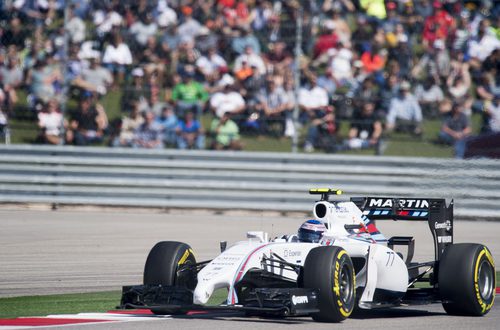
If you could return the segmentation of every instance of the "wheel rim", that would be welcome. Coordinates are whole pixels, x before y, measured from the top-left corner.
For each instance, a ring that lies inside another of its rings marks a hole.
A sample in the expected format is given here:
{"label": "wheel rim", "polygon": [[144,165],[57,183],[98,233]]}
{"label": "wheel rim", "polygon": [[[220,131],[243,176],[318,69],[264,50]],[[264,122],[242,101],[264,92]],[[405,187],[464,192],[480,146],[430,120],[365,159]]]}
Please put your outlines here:
{"label": "wheel rim", "polygon": [[353,293],[352,286],[352,279],[350,271],[348,266],[344,264],[341,270],[340,275],[340,297],[342,301],[346,304],[350,302]]}
{"label": "wheel rim", "polygon": [[493,294],[494,278],[494,271],[491,265],[487,260],[483,260],[479,266],[478,277],[479,292],[483,300],[489,300]]}

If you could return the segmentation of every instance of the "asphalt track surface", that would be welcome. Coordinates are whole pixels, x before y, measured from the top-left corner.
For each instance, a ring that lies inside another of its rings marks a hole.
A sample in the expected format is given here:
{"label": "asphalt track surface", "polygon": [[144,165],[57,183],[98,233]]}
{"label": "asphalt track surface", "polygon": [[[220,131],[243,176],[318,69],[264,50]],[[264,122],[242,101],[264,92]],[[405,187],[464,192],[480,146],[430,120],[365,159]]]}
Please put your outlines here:
{"label": "asphalt track surface", "polygon": [[[170,213],[127,211],[86,211],[0,210],[0,297],[109,290],[118,290],[124,285],[141,283],[144,263],[150,248],[157,242],[163,240],[174,240],[185,241],[193,247],[198,260],[208,260],[219,253],[219,241],[227,240],[228,244],[245,238],[245,232],[251,230],[261,230],[269,232],[271,237],[283,233],[294,233],[305,218],[301,215],[279,216],[275,214],[216,214],[198,211],[194,212],[175,211]],[[498,329],[500,324],[500,306],[498,303],[487,316],[482,318],[449,317],[439,305],[394,309],[387,311],[369,311],[358,314],[335,328],[343,329],[404,327],[411,329],[433,328],[454,329]],[[169,328],[184,329],[263,329],[274,328],[320,329],[333,328],[331,324],[314,323],[310,318],[294,318],[284,319],[247,318],[239,314],[212,314],[206,315],[125,323],[113,323],[71,326],[70,329],[161,329]],[[500,258],[500,222],[456,221],[454,230],[455,242],[470,242],[483,243],[489,247],[497,263]],[[416,223],[387,221],[378,223],[378,227],[388,237],[395,235],[413,235],[416,239],[415,259],[419,261],[431,260],[434,254],[430,232],[425,222]]]}

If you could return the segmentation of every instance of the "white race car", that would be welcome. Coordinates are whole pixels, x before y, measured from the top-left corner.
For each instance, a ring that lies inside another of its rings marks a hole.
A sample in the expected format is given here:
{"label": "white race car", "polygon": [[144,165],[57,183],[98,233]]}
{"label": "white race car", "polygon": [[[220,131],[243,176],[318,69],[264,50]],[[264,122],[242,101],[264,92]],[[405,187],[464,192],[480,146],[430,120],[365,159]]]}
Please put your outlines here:
{"label": "white race car", "polygon": [[[329,196],[341,194],[340,190],[324,189],[311,189],[309,193],[321,195],[321,199],[314,204],[313,213],[315,218],[304,223],[297,235],[286,235],[270,240],[265,232],[247,232],[248,240],[236,243],[228,248],[221,241],[221,254],[211,261],[197,262],[190,246],[184,243],[167,241],[157,243],[150,252],[145,265],[143,285],[123,287],[121,308],[148,308],[157,314],[181,314],[191,310],[241,310],[248,314],[297,315],[310,315],[316,321],[339,322],[349,317],[355,307],[366,309],[433,303],[442,303],[447,313],[458,315],[484,315],[493,307],[495,293],[496,276],[493,258],[487,247],[472,243],[453,244],[453,202],[447,205],[445,199],[412,199],[367,197],[353,198],[349,201],[329,201]],[[412,263],[415,240],[410,236],[400,236],[387,239],[375,228],[375,221],[380,219],[427,221],[434,239],[435,260],[422,263]],[[227,288],[228,294],[225,302],[216,306],[206,306],[215,289]],[[395,245],[406,251],[405,255],[394,250]]]}

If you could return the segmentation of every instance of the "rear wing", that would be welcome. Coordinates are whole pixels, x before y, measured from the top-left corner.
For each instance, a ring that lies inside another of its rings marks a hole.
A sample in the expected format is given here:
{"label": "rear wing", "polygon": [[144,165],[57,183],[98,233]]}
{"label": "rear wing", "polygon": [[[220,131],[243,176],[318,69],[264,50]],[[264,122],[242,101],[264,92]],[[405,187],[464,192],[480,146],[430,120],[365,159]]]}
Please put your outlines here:
{"label": "rear wing", "polygon": [[448,206],[445,199],[407,198],[360,197],[352,197],[351,200],[363,213],[369,220],[390,220],[427,221],[434,239],[435,247],[435,259],[439,260],[446,247],[453,243],[453,199]]}

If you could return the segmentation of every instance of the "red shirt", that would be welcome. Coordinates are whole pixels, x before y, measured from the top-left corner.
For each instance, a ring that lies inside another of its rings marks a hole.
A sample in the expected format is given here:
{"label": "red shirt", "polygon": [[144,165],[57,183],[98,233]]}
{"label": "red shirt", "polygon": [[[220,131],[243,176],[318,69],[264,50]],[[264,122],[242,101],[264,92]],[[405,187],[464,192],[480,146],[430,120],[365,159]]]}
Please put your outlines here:
{"label": "red shirt", "polygon": [[314,58],[316,58],[327,51],[328,49],[333,48],[337,45],[338,39],[337,35],[334,33],[329,34],[321,35],[316,42],[315,46],[314,47]]}
{"label": "red shirt", "polygon": [[424,21],[423,39],[431,43],[438,39],[446,39],[454,27],[455,23],[454,19],[444,10],[440,10],[433,15],[426,18],[425,23]]}
{"label": "red shirt", "polygon": [[361,57],[361,61],[363,64],[365,71],[369,72],[370,73],[381,70],[384,66],[384,62],[383,58],[379,55],[378,54],[372,55],[372,53],[370,52],[364,52]]}

